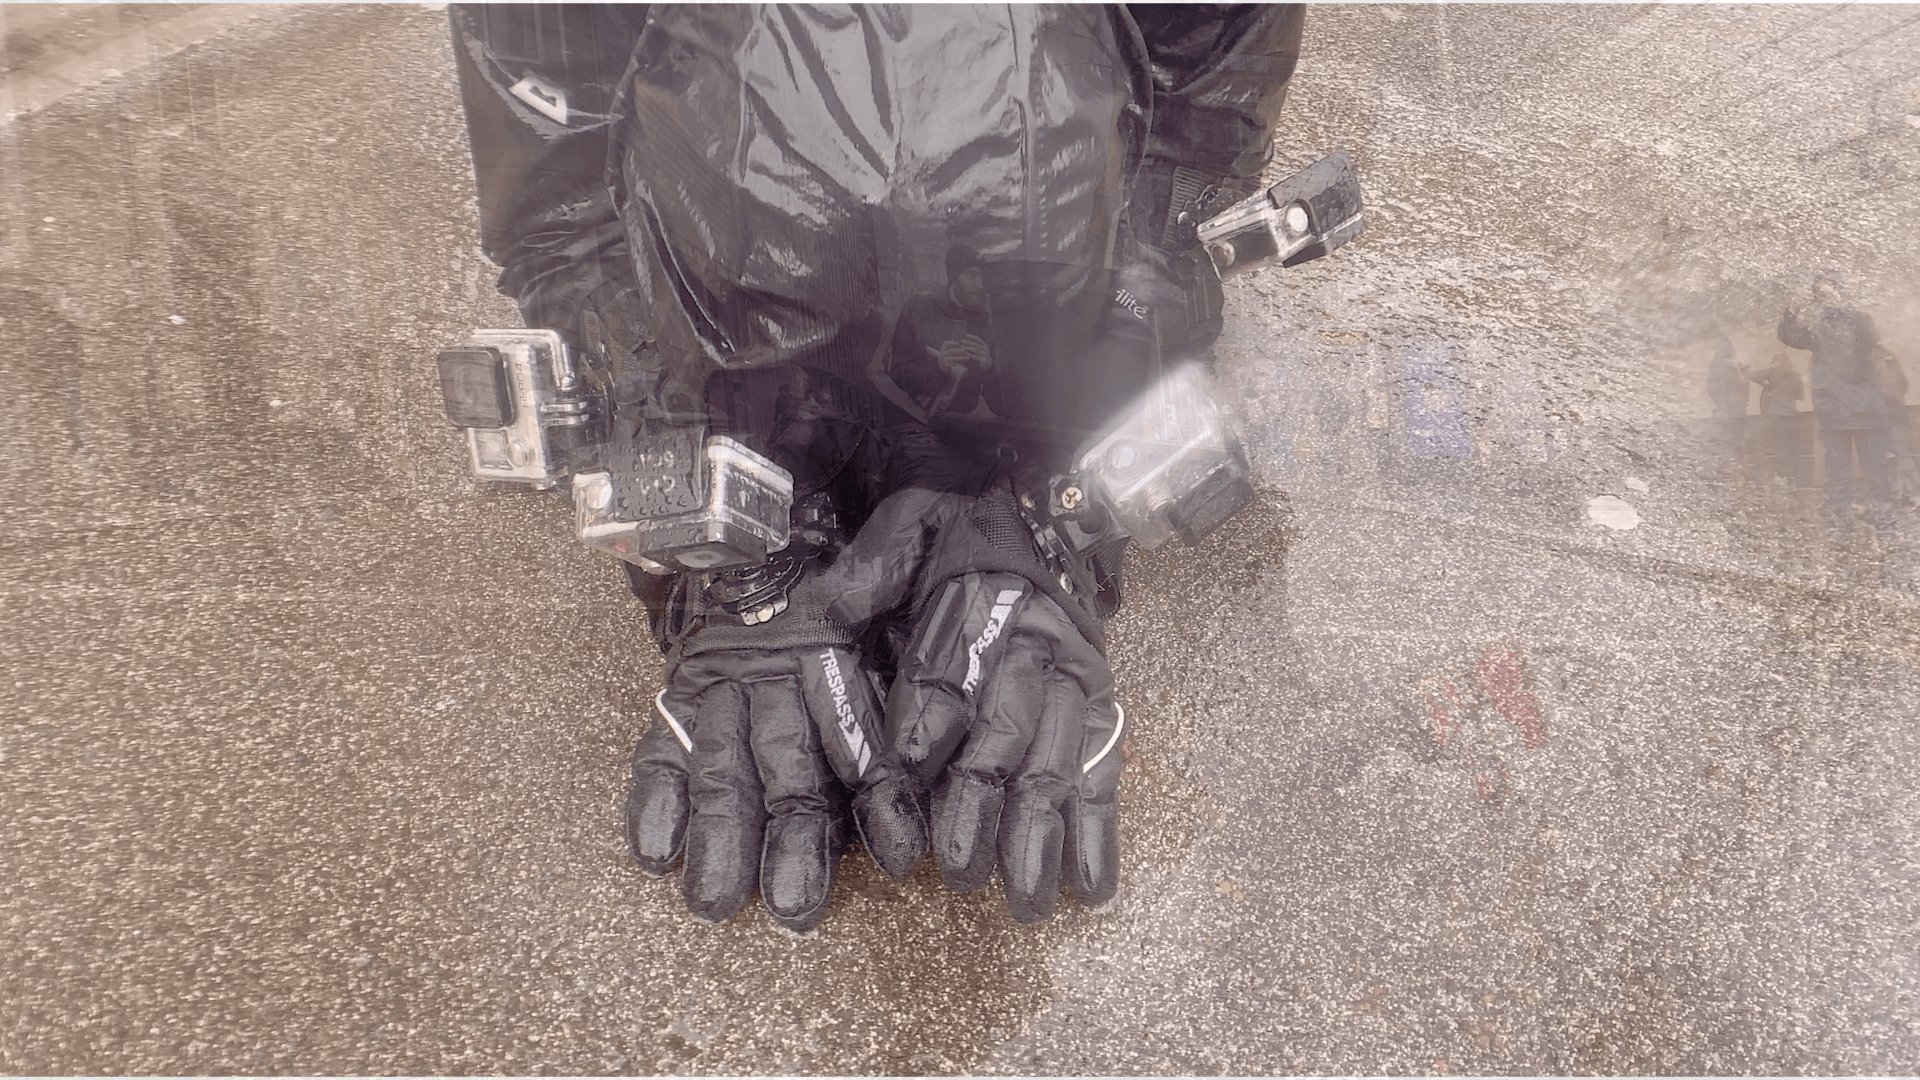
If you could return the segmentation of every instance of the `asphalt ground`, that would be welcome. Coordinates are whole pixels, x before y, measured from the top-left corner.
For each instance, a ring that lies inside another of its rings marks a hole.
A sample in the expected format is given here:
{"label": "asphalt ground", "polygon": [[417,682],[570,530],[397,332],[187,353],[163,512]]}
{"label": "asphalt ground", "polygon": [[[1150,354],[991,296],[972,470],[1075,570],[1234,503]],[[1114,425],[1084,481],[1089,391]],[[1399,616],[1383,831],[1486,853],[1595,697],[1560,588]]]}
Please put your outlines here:
{"label": "asphalt ground", "polygon": [[1,127],[1,351],[0,592],[0,1068],[11,1073],[644,1073],[1911,1072],[1916,1068],[1915,734],[1920,628],[1913,548],[1814,529],[1807,497],[1739,466],[1705,424],[1704,366],[1722,332],[1758,363],[1788,287],[1814,267],[1844,266],[1897,353],[1915,349],[1916,9],[1875,7],[1368,7],[1314,9],[1276,171],[1339,147],[1354,153],[1374,209],[1369,234],[1328,261],[1233,284],[1219,359],[1263,485],[1261,502],[1198,548],[1136,555],[1112,653],[1129,719],[1120,910],[1017,928],[994,892],[953,897],[928,865],[898,886],[854,853],[818,938],[782,937],[756,908],[708,929],[626,861],[618,825],[626,759],[661,673],[614,564],[576,544],[557,499],[470,481],[438,405],[431,354],[474,326],[511,324],[475,246],[471,183],[442,12],[408,7],[269,9],[167,59],[59,98]]}

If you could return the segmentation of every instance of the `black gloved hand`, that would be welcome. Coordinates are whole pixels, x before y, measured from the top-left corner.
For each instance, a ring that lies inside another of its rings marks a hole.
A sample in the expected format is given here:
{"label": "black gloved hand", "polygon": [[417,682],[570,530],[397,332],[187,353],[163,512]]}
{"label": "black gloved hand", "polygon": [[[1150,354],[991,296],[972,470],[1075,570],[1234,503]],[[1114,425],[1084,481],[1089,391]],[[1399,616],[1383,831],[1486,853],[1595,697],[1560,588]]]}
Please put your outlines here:
{"label": "black gloved hand", "polygon": [[626,833],[634,859],[649,875],[662,876],[685,854],[681,885],[686,905],[696,918],[716,924],[735,914],[758,888],[773,920],[791,931],[806,932],[818,925],[828,906],[836,867],[848,844],[848,797],[891,774],[879,748],[879,695],[853,636],[826,615],[816,576],[794,585],[786,610],[752,626],[716,607],[695,620],[669,653],[667,686],[656,699],[657,718],[636,746],[626,810]]}
{"label": "black gloved hand", "polygon": [[[977,498],[915,489],[900,492],[883,502],[823,583],[835,598],[826,612],[844,625],[856,626],[912,597],[915,630],[887,700],[885,748],[900,770],[878,778],[860,800],[859,817],[866,835],[892,837],[893,844],[872,854],[896,881],[908,873],[930,840],[948,885],[961,893],[984,887],[997,864],[1004,872],[1008,910],[1018,922],[1039,922],[1053,915],[1063,879],[1085,905],[1098,906],[1113,898],[1118,886],[1117,792],[1121,765],[1116,749],[1123,726],[1098,620],[1087,609],[1099,573],[1082,563],[1057,572],[1043,564],[1007,484]],[[931,823],[922,810],[931,796]]]}

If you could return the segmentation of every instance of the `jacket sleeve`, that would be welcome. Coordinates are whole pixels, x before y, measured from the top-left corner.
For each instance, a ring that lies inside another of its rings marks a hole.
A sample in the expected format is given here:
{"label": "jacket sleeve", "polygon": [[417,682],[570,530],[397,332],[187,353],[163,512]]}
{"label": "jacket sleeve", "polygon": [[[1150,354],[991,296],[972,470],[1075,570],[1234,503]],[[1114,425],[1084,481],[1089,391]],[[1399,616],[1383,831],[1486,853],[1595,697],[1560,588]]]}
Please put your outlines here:
{"label": "jacket sleeve", "polygon": [[1146,4],[1127,6],[1146,44],[1154,92],[1148,155],[1218,175],[1233,177],[1256,177],[1270,158],[1272,137],[1285,97],[1286,87],[1298,62],[1304,19],[1303,4]]}
{"label": "jacket sleeve", "polygon": [[483,253],[502,268],[499,290],[517,302],[527,323],[573,333],[587,296],[605,282],[630,274],[625,239],[608,186],[609,125],[616,91],[645,17],[645,5],[545,4],[460,4],[449,7],[455,58],[474,165]]}
{"label": "jacket sleeve", "polygon": [[1794,349],[1810,350],[1812,346],[1811,334],[1809,329],[1796,315],[1792,309],[1788,309],[1782,315],[1777,331],[1777,336],[1781,342]]}
{"label": "jacket sleeve", "polygon": [[1855,336],[1855,348],[1852,377],[1857,382],[1878,385],[1875,358],[1879,348],[1879,334],[1874,319],[1864,311],[1853,309],[1848,312],[1848,316],[1853,325]]}
{"label": "jacket sleeve", "polygon": [[1871,356],[1880,345],[1880,336],[1875,322],[1871,315],[1856,309],[1850,313],[1855,325],[1857,347],[1861,356]]}

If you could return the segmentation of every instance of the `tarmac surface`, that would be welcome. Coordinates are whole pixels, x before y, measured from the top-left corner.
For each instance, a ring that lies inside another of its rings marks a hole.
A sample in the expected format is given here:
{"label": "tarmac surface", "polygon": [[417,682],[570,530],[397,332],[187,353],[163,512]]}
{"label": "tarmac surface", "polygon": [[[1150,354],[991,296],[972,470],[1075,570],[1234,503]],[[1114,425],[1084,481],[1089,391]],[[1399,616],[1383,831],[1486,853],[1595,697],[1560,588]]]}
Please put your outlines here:
{"label": "tarmac surface", "polygon": [[443,11],[408,7],[267,8],[128,73],[51,94],[0,127],[0,397],[14,421],[0,430],[0,1070],[10,1073],[1854,1073],[1919,1069],[1920,562],[1911,543],[1821,534],[1809,498],[1739,463],[1705,423],[1704,369],[1720,334],[1762,365],[1790,285],[1839,265],[1896,353],[1919,368],[1920,10],[1900,7],[1369,7],[1313,9],[1275,172],[1341,147],[1353,153],[1371,202],[1369,233],[1328,261],[1233,283],[1220,359],[1263,485],[1262,500],[1197,549],[1135,554],[1112,656],[1129,719],[1120,910],[1016,927],[996,891],[951,896],[930,864],[897,886],[855,852],[817,938],[783,937],[755,905],[720,928],[700,927],[626,859],[618,821],[627,757],[661,673],[615,564],[576,543],[559,499],[472,482],[440,410],[431,355],[475,326],[513,324],[477,248],[471,182]]}

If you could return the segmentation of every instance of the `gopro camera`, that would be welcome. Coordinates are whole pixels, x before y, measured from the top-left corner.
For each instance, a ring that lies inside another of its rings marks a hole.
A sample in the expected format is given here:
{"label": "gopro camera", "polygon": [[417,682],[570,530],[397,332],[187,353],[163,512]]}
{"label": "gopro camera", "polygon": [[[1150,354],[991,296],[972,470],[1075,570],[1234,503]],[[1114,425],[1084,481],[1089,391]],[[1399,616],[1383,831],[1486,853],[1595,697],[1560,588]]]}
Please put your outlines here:
{"label": "gopro camera", "polygon": [[1323,256],[1363,233],[1366,224],[1359,184],[1347,154],[1337,151],[1265,191],[1230,207],[1198,225],[1196,235],[1221,280],[1276,264],[1290,266]]}
{"label": "gopro camera", "polygon": [[[789,472],[733,438],[706,435],[705,426],[646,423],[617,437],[592,426],[596,411],[560,334],[546,329],[480,329],[459,345],[440,351],[437,362],[446,416],[465,433],[471,471],[477,479],[520,483],[544,490],[569,480],[579,540],[655,574],[757,566],[788,544],[793,487]],[[582,451],[590,449],[593,471],[583,471]]]}
{"label": "gopro camera", "polygon": [[1146,392],[1128,410],[1116,426],[1076,457],[1076,470],[1085,495],[1106,508],[1120,526],[1144,549],[1154,549],[1176,536],[1192,547],[1222,522],[1251,503],[1254,496],[1246,453],[1229,429],[1214,400],[1210,380],[1201,364],[1190,364],[1173,371]]}
{"label": "gopro camera", "polygon": [[438,353],[437,365],[447,420],[465,432],[471,472],[478,479],[527,484],[540,489],[552,488],[567,473],[553,438],[559,430],[585,428],[592,413],[565,343],[555,331],[534,329],[480,329],[466,341]]}
{"label": "gopro camera", "polygon": [[630,448],[611,455],[608,470],[574,475],[572,486],[577,536],[588,546],[613,555],[654,574],[723,570],[757,565],[788,545],[793,488],[792,474],[765,457],[726,436],[701,437],[699,428],[669,428],[653,432]]}

